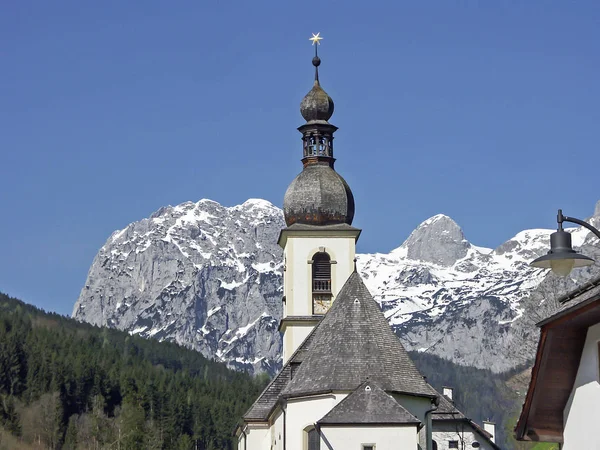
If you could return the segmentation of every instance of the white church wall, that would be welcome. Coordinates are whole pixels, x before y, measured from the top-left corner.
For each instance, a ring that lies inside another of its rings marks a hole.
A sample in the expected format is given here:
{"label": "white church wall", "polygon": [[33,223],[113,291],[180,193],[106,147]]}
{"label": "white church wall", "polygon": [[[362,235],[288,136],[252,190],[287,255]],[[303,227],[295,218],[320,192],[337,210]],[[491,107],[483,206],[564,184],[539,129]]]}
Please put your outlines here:
{"label": "white church wall", "polygon": [[279,409],[272,419],[272,424],[270,430],[271,431],[270,435],[271,445],[269,448],[272,450],[283,450],[283,445],[284,429],[283,431],[284,417],[282,411]]}
{"label": "white church wall", "polygon": [[245,433],[242,433],[238,442],[238,448],[242,450],[247,448],[248,450],[264,448],[270,448],[270,438],[271,430],[267,423],[263,424],[249,424],[245,429]]}
{"label": "white church wall", "polygon": [[[400,404],[425,425],[425,414],[431,407],[431,399],[428,398],[415,396],[398,394],[392,394],[396,401]],[[418,441],[421,448],[426,448],[426,427],[422,427],[419,433]]]}
{"label": "white church wall", "polygon": [[417,447],[417,425],[406,425],[404,426],[383,427],[379,426],[341,427],[326,426],[321,427],[321,449],[334,450],[361,450],[361,444],[368,444],[375,445],[376,450],[415,450]]}
{"label": "white church wall", "polygon": [[[563,450],[588,449],[600,449],[600,427],[598,427],[598,419],[600,415],[600,385],[599,360],[600,324],[596,324],[588,329],[587,335],[574,385],[563,414],[564,424],[564,430],[563,434],[564,440]],[[592,442],[596,442],[595,446],[590,446]]]}
{"label": "white church wall", "polygon": [[286,450],[304,450],[305,434],[305,429],[312,426],[344,398],[349,394],[345,393],[337,393],[327,395],[288,400],[286,411]]}
{"label": "white church wall", "polygon": [[401,405],[423,423],[425,423],[425,414],[427,410],[431,409],[431,399],[428,398],[415,396],[398,394],[393,394],[393,396],[400,405]]}
{"label": "white church wall", "polygon": [[432,438],[437,444],[438,450],[445,450],[449,449],[450,441],[457,441],[459,445],[458,449],[472,449],[474,441],[480,444],[479,450],[494,450],[491,444],[472,428],[468,423],[456,421],[457,422],[443,422],[435,421],[433,427]]}

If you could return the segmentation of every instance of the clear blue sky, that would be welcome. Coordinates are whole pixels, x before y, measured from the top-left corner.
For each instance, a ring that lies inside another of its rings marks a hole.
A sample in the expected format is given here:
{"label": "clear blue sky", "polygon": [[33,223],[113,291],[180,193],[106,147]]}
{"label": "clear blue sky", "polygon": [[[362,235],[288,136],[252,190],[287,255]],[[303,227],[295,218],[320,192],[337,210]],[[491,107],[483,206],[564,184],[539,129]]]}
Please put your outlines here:
{"label": "clear blue sky", "polygon": [[574,217],[587,218],[599,198],[600,134],[600,2],[492,1],[343,1],[299,2],[273,1],[101,1],[3,1],[0,22],[0,290],[47,309],[70,314],[94,256],[112,231],[145,217],[164,205],[208,197],[230,207],[254,196],[281,205],[285,189],[301,167],[299,102],[312,85],[310,34],[321,31],[321,84],[335,101],[337,170],[348,180],[357,201],[356,226],[363,228],[359,252],[386,252],[398,246],[421,221],[437,213],[447,213],[461,225],[468,239],[476,245],[495,247],[524,228],[554,227],[557,207]]}

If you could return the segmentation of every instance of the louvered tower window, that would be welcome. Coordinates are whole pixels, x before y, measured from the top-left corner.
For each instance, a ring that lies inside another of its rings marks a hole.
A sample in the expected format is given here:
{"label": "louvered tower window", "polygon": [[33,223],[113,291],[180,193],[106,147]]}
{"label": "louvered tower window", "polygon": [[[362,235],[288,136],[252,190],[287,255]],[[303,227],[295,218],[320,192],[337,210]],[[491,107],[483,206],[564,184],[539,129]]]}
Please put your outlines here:
{"label": "louvered tower window", "polygon": [[331,258],[325,251],[314,254],[312,268],[312,286],[313,308],[313,314],[325,314],[330,307],[332,298],[331,285]]}

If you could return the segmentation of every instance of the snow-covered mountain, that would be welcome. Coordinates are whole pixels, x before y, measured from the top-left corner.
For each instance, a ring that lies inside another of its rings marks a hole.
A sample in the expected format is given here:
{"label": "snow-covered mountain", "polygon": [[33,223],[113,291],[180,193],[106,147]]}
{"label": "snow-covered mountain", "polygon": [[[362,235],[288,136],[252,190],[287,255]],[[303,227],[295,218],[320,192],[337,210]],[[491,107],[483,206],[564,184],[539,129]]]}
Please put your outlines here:
{"label": "snow-covered mountain", "polygon": [[[285,226],[281,210],[264,200],[253,199],[235,207],[224,207],[209,199],[161,208],[151,216],[112,234],[95,258],[80,296],[74,307],[73,317],[95,324],[111,326],[144,336],[175,341],[229,364],[233,367],[274,372],[281,363],[281,340],[277,328],[282,312],[282,252],[276,243],[279,231]],[[530,268],[528,262],[547,251],[550,230],[528,230],[521,232],[494,250],[477,247],[468,242],[457,224],[449,216],[437,215],[420,224],[401,246],[387,254],[358,254],[358,267],[367,285],[380,304],[391,324],[409,349],[431,352],[459,363],[501,371],[525,362],[534,353],[537,334],[533,325],[543,302],[570,287],[569,282],[556,279],[545,271]],[[585,246],[587,253],[594,253],[597,240],[584,229],[572,229],[574,245]],[[582,281],[598,270],[595,266],[576,275]],[[592,221],[600,226],[600,201]]]}

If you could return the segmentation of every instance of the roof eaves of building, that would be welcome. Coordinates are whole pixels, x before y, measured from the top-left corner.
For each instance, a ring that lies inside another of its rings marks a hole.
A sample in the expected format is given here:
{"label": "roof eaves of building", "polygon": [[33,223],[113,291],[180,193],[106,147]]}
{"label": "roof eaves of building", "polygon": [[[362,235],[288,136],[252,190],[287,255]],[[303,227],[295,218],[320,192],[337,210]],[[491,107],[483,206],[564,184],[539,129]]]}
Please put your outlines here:
{"label": "roof eaves of building", "polygon": [[325,395],[334,393],[334,389],[324,389],[322,390],[312,390],[304,392],[295,392],[291,394],[281,394],[280,397],[287,400],[290,399],[297,399],[304,398],[317,397]]}
{"label": "roof eaves of building", "polygon": [[333,234],[338,235],[340,232],[346,235],[354,237],[356,242],[359,238],[362,230],[351,226],[345,223],[329,225],[311,225],[295,223],[286,228],[282,229],[279,234],[277,242],[281,247],[285,246],[285,242],[288,236],[299,236],[309,234],[328,236]]}
{"label": "roof eaves of building", "polygon": [[307,316],[287,316],[281,320],[278,327],[278,331],[281,332],[284,326],[287,326],[287,324],[296,323],[309,323],[313,322],[317,323],[324,317],[321,315],[309,315]]}
{"label": "roof eaves of building", "polygon": [[392,390],[387,390],[387,392],[399,395],[403,395],[416,397],[423,398],[434,399],[438,397],[440,396],[432,392],[433,393],[418,393],[406,391]]}
{"label": "roof eaves of building", "polygon": [[535,391],[544,350],[547,332],[546,330],[542,329],[536,353],[536,358],[534,364],[530,381],[520,416],[515,427],[515,436],[517,440],[524,440],[526,425],[530,410],[532,401]]}
{"label": "roof eaves of building", "polygon": [[423,424],[418,420],[415,422],[380,422],[358,423],[354,422],[324,423],[318,422],[317,425],[322,428],[325,427],[341,427],[345,426],[360,427],[387,427],[410,426],[415,426],[419,427]]}

